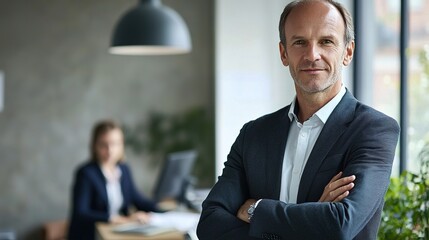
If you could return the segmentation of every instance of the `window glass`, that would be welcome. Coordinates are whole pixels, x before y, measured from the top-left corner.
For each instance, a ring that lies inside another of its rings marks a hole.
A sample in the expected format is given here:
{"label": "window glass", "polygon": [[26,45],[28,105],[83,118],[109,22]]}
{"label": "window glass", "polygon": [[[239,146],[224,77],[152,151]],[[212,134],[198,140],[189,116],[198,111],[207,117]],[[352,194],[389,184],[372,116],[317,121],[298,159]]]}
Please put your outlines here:
{"label": "window glass", "polygon": [[[428,142],[429,138],[429,62],[429,18],[427,13],[429,12],[429,1],[415,0],[409,0],[409,27],[410,35],[408,53],[408,123],[408,158],[407,169],[415,172],[419,170],[418,159],[418,155],[424,144]],[[373,103],[374,107],[399,120],[400,64],[399,48],[400,32],[400,1],[380,0],[375,0],[376,30],[376,48],[373,64]],[[394,174],[398,173],[398,159],[395,159]]]}
{"label": "window glass", "polygon": [[[375,7],[375,15],[374,22],[375,20],[374,57],[373,63],[372,100],[372,105],[377,109],[396,119],[399,123],[400,95],[400,59],[399,50],[400,28],[400,8],[399,1],[381,0],[374,1]],[[395,175],[399,172],[399,155],[397,150],[397,152],[392,173]]]}
{"label": "window glass", "polygon": [[409,91],[409,124],[408,133],[409,137],[408,150],[408,168],[412,171],[418,171],[419,168],[418,155],[424,144],[429,142],[429,83],[428,85],[429,74],[429,1],[415,0],[410,0],[410,37],[408,53],[409,55],[409,73],[408,77]]}

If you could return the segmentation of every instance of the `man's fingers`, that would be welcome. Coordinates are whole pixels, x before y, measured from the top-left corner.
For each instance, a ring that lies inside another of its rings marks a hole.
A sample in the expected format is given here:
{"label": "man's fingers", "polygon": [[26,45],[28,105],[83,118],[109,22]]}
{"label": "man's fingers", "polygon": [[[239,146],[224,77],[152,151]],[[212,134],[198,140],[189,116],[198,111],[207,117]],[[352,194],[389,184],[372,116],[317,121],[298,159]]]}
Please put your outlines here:
{"label": "man's fingers", "polygon": [[349,191],[347,191],[345,192],[336,198],[333,202],[338,202],[342,200],[348,196],[349,195]]}
{"label": "man's fingers", "polygon": [[340,172],[332,178],[328,185],[326,186],[322,195],[319,201],[328,201],[333,202],[340,201],[349,195],[349,191],[354,187],[354,183],[352,182],[356,179],[356,175],[352,175],[347,177],[340,178],[342,174],[342,172]]}
{"label": "man's fingers", "polygon": [[[329,193],[329,199],[334,201],[339,201],[348,196],[350,190],[354,187],[354,183],[349,183],[349,184],[342,186],[334,190]],[[340,197],[340,200],[336,200],[339,199]],[[343,195],[346,194],[345,196]]]}
{"label": "man's fingers", "polygon": [[330,191],[332,191],[348,184],[353,182],[356,178],[355,175],[351,175],[351,176],[340,178],[342,179],[335,180],[335,181],[330,183],[327,185],[327,189]]}

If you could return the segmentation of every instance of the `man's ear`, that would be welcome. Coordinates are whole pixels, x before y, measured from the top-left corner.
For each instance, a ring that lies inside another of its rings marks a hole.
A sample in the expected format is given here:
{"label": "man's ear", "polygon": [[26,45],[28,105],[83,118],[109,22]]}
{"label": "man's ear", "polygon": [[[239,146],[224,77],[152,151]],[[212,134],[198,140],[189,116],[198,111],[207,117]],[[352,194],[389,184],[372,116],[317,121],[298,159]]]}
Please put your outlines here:
{"label": "man's ear", "polygon": [[345,51],[343,62],[344,67],[345,66],[348,66],[352,60],[354,52],[355,46],[355,42],[353,41],[351,41],[346,48]]}
{"label": "man's ear", "polygon": [[280,55],[282,63],[284,66],[288,66],[289,64],[288,58],[285,46],[284,45],[282,42],[279,42],[279,47]]}

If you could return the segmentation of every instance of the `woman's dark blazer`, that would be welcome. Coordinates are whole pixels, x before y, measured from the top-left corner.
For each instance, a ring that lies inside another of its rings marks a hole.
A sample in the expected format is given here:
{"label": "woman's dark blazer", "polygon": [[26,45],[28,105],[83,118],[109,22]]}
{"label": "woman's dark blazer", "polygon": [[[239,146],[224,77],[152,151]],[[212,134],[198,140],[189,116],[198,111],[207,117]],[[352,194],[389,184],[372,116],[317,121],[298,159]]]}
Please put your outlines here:
{"label": "woman's dark blazer", "polygon": [[[106,187],[106,180],[98,164],[94,161],[90,161],[78,167],[75,176],[75,180],[72,195],[72,207],[70,225],[67,239],[74,240],[95,239],[95,222],[108,222],[109,216],[109,206]],[[128,166],[122,162],[118,164],[122,172],[120,181],[123,198],[123,204],[120,210],[121,214],[128,215],[128,207],[135,206],[138,210],[145,211],[159,211],[155,203],[142,195],[138,192],[132,180],[132,176]]]}

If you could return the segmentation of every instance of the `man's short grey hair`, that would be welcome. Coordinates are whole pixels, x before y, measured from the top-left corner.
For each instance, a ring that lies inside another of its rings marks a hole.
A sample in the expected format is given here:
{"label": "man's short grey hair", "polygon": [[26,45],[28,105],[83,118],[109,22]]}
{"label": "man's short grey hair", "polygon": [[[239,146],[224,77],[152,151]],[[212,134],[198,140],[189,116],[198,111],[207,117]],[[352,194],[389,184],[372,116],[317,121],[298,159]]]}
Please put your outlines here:
{"label": "man's short grey hair", "polygon": [[[331,0],[322,0],[334,6],[340,13],[344,21],[345,26],[345,30],[344,39],[346,46],[355,39],[355,36],[353,20],[349,11],[341,4],[335,1]],[[296,0],[286,5],[281,15],[279,25],[279,30],[280,40],[283,45],[286,46],[285,23],[290,12],[296,7],[308,2],[315,1],[313,0]]]}

